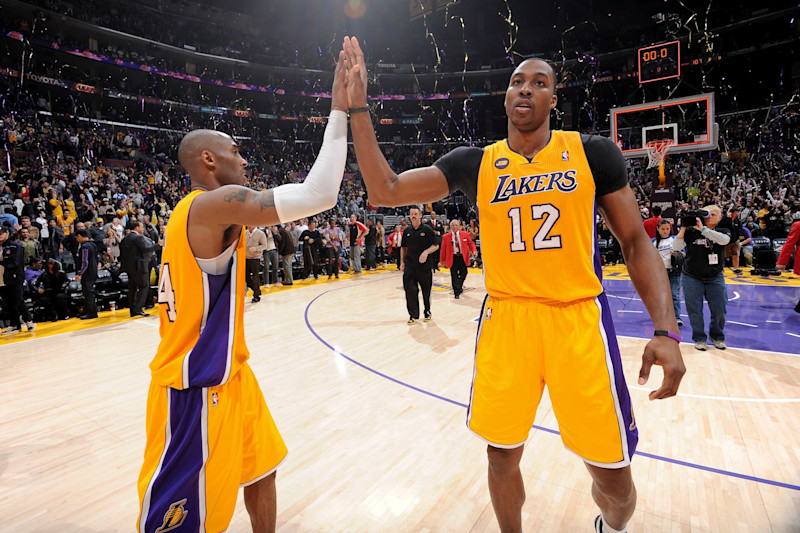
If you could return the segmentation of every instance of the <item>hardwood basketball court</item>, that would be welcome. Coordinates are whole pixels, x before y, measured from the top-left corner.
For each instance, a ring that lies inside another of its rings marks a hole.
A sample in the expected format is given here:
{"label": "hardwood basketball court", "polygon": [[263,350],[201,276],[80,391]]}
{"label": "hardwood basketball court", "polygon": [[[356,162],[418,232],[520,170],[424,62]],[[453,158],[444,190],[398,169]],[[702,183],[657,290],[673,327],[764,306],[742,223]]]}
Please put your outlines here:
{"label": "hardwood basketball court", "polygon": [[[299,282],[293,290],[273,290],[257,304],[248,303],[245,318],[251,364],[290,452],[278,475],[278,530],[285,532],[492,532],[498,530],[487,489],[485,445],[465,428],[477,317],[484,294],[481,274],[470,273],[466,285],[474,288],[455,301],[448,293],[449,274],[436,273],[432,323],[407,326],[401,275],[395,270],[375,274],[328,283]],[[136,483],[145,441],[144,420],[150,361],[158,343],[157,317],[117,321],[107,316],[105,326],[79,330],[61,323],[62,335],[0,341],[0,391],[2,447],[0,453],[0,530],[62,533],[132,531],[137,513]],[[800,532],[800,338],[797,350],[775,352],[738,348],[698,352],[689,342],[681,345],[687,369],[678,398],[650,403],[646,394],[660,383],[661,371],[655,369],[646,390],[635,385],[645,339],[620,336],[620,344],[641,437],[633,467],[639,498],[630,532]],[[522,513],[526,532],[590,531],[597,511],[590,494],[590,478],[580,460],[562,446],[549,400],[545,394],[522,463],[528,499]],[[800,336],[800,323],[782,303],[798,297],[798,289],[775,287],[777,298],[763,305],[784,316],[776,331]],[[251,530],[241,496],[229,532]],[[615,318],[618,324],[633,317],[621,311]]]}

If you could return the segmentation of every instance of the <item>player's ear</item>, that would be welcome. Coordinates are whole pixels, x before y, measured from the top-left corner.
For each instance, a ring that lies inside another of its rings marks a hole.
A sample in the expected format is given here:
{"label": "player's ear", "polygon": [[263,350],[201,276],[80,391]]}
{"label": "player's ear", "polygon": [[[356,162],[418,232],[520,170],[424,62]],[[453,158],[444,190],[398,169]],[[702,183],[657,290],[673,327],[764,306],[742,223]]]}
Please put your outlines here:
{"label": "player's ear", "polygon": [[215,168],[215,159],[214,154],[207,150],[203,150],[200,157],[202,163],[206,168],[210,170]]}
{"label": "player's ear", "polygon": [[558,98],[556,94],[554,94],[552,98],[552,101],[550,105],[550,109],[554,109],[556,107],[558,100]]}

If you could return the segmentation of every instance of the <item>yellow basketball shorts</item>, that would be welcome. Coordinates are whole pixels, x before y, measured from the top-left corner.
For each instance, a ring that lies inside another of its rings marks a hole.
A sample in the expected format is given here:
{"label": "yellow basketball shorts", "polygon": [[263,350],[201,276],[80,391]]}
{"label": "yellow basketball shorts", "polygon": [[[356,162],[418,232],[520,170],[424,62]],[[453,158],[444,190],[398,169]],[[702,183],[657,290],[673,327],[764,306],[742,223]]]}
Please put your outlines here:
{"label": "yellow basketball shorts", "polygon": [[565,304],[544,304],[529,300],[487,298],[482,310],[478,332],[473,380],[467,417],[468,428],[491,445],[500,448],[516,448],[527,441],[545,385],[547,386],[564,445],[591,464],[607,468],[619,468],[629,465],[638,441],[638,435],[607,299],[603,293],[596,298]]}
{"label": "yellow basketball shorts", "polygon": [[136,528],[140,532],[218,532],[226,530],[234,512],[239,486],[254,483],[274,472],[287,454],[287,449],[267,407],[256,379],[246,362],[226,384],[207,388],[172,389],[151,383],[149,391],[146,423],[147,435],[144,463],[138,482],[140,513]]}

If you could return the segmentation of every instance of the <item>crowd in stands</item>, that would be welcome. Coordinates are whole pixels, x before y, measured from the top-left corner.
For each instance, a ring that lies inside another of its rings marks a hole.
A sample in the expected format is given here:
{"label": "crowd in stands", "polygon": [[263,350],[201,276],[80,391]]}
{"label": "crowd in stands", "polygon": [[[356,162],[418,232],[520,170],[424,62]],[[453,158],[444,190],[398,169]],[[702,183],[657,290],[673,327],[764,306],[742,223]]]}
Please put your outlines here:
{"label": "crowd in stands", "polygon": [[[15,111],[5,110],[2,119],[3,164],[0,170],[0,222],[10,229],[10,240],[21,244],[27,289],[33,292],[60,284],[78,266],[76,230],[86,229],[101,253],[101,267],[113,270],[119,259],[119,244],[130,221],[141,220],[154,243],[161,238],[172,207],[188,192],[189,179],[177,164],[176,151],[181,132],[115,128],[87,121],[44,115],[29,109]],[[727,213],[730,206],[738,206],[738,216],[752,236],[785,237],[793,221],[800,219],[800,206],[797,176],[800,159],[791,140],[798,135],[798,119],[792,115],[776,115],[765,129],[762,118],[744,115],[730,119],[723,127],[721,145],[736,149],[668,157],[669,167],[674,170],[676,203],[679,208],[717,204]],[[256,134],[240,141],[244,155],[250,160],[249,185],[256,189],[302,180],[314,161],[318,143],[276,143]],[[404,209],[373,209],[369,205],[352,150],[348,158],[348,170],[335,209],[321,214],[313,221],[325,225],[331,217],[344,229],[350,214],[403,215]],[[454,146],[398,144],[383,146],[389,165],[397,172],[430,164]],[[654,170],[646,170],[636,162],[630,170],[631,184],[642,206],[643,218],[647,218]],[[63,297],[48,296],[48,301],[63,302]],[[54,316],[63,318],[68,313],[61,309]],[[601,236],[611,238],[601,226]],[[387,236],[394,227],[386,226]],[[472,210],[464,218],[475,216]]]}

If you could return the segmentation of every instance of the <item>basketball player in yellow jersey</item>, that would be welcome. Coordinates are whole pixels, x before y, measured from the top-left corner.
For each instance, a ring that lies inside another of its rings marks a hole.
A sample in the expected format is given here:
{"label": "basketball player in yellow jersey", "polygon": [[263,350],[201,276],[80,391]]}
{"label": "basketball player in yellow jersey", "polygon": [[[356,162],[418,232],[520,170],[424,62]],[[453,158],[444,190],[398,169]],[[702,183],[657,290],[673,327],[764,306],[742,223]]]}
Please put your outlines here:
{"label": "basketball player in yellow jersey", "polygon": [[347,128],[344,57],[341,52],[333,81],[332,108],[319,156],[303,184],[289,184],[258,192],[244,187],[246,162],[234,140],[224,133],[199,129],[184,136],[179,148],[179,160],[191,177],[192,192],[177,204],[167,226],[159,286],[160,346],[150,366],[152,375],[147,412],[147,442],[138,487],[141,502],[137,531],[151,533],[182,532],[219,532],[227,529],[235,507],[239,486],[244,486],[245,503],[255,532],[274,531],[276,526],[275,470],[288,453],[247,361],[249,354],[242,329],[245,286],[245,226],[268,226],[317,214],[335,206],[346,159]]}
{"label": "basketball player in yellow jersey", "polygon": [[481,315],[467,423],[470,430],[488,443],[489,487],[494,509],[502,532],[519,532],[525,494],[519,464],[543,389],[547,384],[565,446],[582,457],[593,479],[592,494],[602,513],[595,519],[595,530],[610,533],[624,530],[635,509],[636,495],[629,467],[638,436],[602,280],[594,227],[597,208],[621,243],[631,277],[653,321],[656,333],[645,349],[638,383],[645,384],[653,363],[664,368],[663,386],[649,395],[651,399],[674,396],[685,371],[667,277],[659,267],[659,257],[643,229],[634,195],[628,186],[625,163],[618,148],[608,139],[549,129],[549,116],[557,101],[555,73],[546,61],[526,59],[512,74],[505,98],[509,138],[485,148],[461,147],[445,155],[432,166],[394,174],[377,145],[369,113],[351,114],[366,103],[366,74],[363,55],[356,39],[345,38],[348,71],[347,88],[356,154],[372,205],[393,206],[434,202],[459,189],[478,206],[487,295]]}

